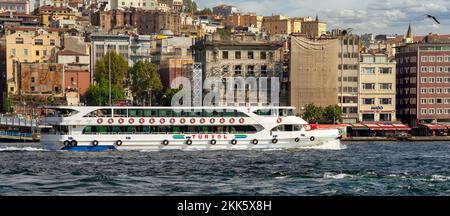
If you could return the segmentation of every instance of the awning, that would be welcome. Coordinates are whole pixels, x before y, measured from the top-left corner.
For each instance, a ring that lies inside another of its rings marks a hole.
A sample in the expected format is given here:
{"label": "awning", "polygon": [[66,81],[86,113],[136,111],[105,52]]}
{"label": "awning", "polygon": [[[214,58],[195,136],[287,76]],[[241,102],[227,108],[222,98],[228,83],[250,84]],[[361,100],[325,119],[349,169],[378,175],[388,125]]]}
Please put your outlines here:
{"label": "awning", "polygon": [[431,130],[447,130],[448,128],[447,126],[438,124],[422,124],[422,126],[424,126]]}
{"label": "awning", "polygon": [[403,124],[366,124],[366,125],[370,130],[375,131],[410,131],[411,129],[411,128]]}
{"label": "awning", "polygon": [[350,128],[351,126],[352,130],[368,130],[370,129],[366,126],[362,124],[353,124],[349,126]]}

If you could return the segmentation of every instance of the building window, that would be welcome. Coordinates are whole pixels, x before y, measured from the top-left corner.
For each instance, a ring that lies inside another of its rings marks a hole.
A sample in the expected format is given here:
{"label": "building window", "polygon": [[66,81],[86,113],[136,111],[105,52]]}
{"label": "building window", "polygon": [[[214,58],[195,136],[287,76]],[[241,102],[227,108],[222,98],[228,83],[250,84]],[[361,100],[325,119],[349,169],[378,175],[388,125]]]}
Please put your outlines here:
{"label": "building window", "polygon": [[375,104],[375,99],[373,98],[363,98],[362,100],[363,104],[367,105],[371,105]]}
{"label": "building window", "polygon": [[392,103],[392,99],[390,98],[380,98],[379,101],[380,104],[383,105],[391,105]]}
{"label": "building window", "polygon": [[260,72],[261,72],[261,76],[267,76],[267,66],[265,65],[261,65]]}
{"label": "building window", "polygon": [[441,56],[439,56],[435,59],[437,59],[437,62],[443,62],[443,57]]}
{"label": "building window", "polygon": [[43,50],[43,56],[47,56],[47,50]]}
{"label": "building window", "polygon": [[374,121],[375,120],[374,115],[375,114],[362,114],[362,120],[365,121]]}
{"label": "building window", "polygon": [[429,80],[425,77],[421,77],[421,83],[427,83],[427,80]]}
{"label": "building window", "polygon": [[24,55],[27,56],[28,54],[28,49],[24,49]]}
{"label": "building window", "polygon": [[436,100],[436,104],[443,104],[443,99],[441,98],[437,98]]}
{"label": "building window", "polygon": [[49,71],[53,71],[52,72],[56,71],[56,66],[49,66]]}
{"label": "building window", "polygon": [[385,90],[392,90],[392,83],[380,83],[379,86],[380,89]]}
{"label": "building window", "polygon": [[368,90],[374,90],[375,88],[375,83],[363,83],[362,86],[363,84],[363,89]]}
{"label": "building window", "polygon": [[229,67],[227,66],[222,66],[222,73],[228,73],[229,71]]}
{"label": "building window", "polygon": [[421,67],[421,72],[428,72],[428,67]]}
{"label": "building window", "polygon": [[421,114],[427,114],[427,109],[426,108],[422,108],[421,110]]}
{"label": "building window", "polygon": [[436,94],[442,94],[443,92],[443,88],[436,88]]}
{"label": "building window", "polygon": [[31,82],[34,83],[35,81],[35,77],[31,77]]}
{"label": "building window", "polygon": [[50,45],[54,46],[55,44],[55,40],[53,39],[50,40]]}
{"label": "building window", "polygon": [[33,93],[35,91],[35,87],[33,86],[31,86],[30,89]]}
{"label": "building window", "polygon": [[428,77],[429,83],[435,83],[435,78],[434,77],[430,77],[429,79]]}
{"label": "building window", "polygon": [[436,79],[436,83],[443,83],[444,80],[443,77],[437,77]]}
{"label": "building window", "polygon": [[435,109],[432,108],[428,110],[428,113],[432,115],[435,114]]}
{"label": "building window", "polygon": [[392,74],[392,68],[379,68],[379,73],[382,74]]}
{"label": "building window", "polygon": [[391,114],[380,114],[380,121],[391,121],[392,119]]}
{"label": "building window", "polygon": [[421,88],[421,92],[422,94],[426,94],[427,92],[427,88]]}
{"label": "building window", "polygon": [[236,51],[235,54],[235,59],[241,59],[241,52],[240,51]]}
{"label": "building window", "polygon": [[362,68],[362,74],[367,75],[371,75],[375,74],[375,68]]}
{"label": "building window", "polygon": [[125,5],[125,2],[122,2],[122,5]]}
{"label": "building window", "polygon": [[247,68],[247,74],[252,75],[254,74],[254,65],[248,65]]}
{"label": "building window", "polygon": [[428,62],[428,56],[422,56],[421,59],[422,62]]}
{"label": "building window", "polygon": [[435,62],[435,57],[434,56],[430,56],[429,58],[429,62]]}
{"label": "building window", "polygon": [[427,104],[427,99],[426,98],[422,98],[421,100],[421,104]]}
{"label": "building window", "polygon": [[242,69],[241,66],[242,65],[236,65],[234,69],[236,75],[237,74],[241,74]]}
{"label": "building window", "polygon": [[43,40],[41,39],[35,39],[35,45],[43,45]]}
{"label": "building window", "polygon": [[266,52],[262,51],[260,54],[260,59],[264,60],[268,57],[267,56]]}
{"label": "building window", "polygon": [[254,55],[253,51],[249,51],[248,54],[248,59],[254,59]]}
{"label": "building window", "polygon": [[428,72],[435,72],[435,67],[429,67]]}
{"label": "building window", "polygon": [[24,42],[23,38],[16,38],[16,44],[23,44]]}
{"label": "building window", "polygon": [[36,51],[36,56],[39,56],[40,54],[39,50]]}
{"label": "building window", "polygon": [[428,104],[434,104],[435,103],[435,99],[433,98],[429,98],[428,100]]}
{"label": "building window", "polygon": [[437,67],[437,72],[444,72],[444,71],[443,67],[439,66],[441,67]]}
{"label": "building window", "polygon": [[435,94],[435,88],[428,88],[428,93],[431,94]]}
{"label": "building window", "polygon": [[11,49],[10,54],[13,56],[15,56],[16,52],[15,53],[15,49]]}
{"label": "building window", "polygon": [[228,51],[222,51],[222,59],[228,59]]}

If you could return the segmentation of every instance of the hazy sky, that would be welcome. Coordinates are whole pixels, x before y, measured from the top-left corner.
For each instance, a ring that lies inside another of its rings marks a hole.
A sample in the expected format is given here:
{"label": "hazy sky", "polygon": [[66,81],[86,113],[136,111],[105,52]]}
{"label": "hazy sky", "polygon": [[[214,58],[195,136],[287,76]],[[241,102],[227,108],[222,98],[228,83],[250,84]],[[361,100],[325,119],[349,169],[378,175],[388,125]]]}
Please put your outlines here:
{"label": "hazy sky", "polygon": [[[315,17],[316,13],[318,14],[320,19],[328,22],[328,28],[353,28],[355,33],[365,33],[388,34],[392,33],[402,34],[406,34],[408,24],[411,24],[415,35],[423,34],[427,34],[431,32],[442,34],[446,33],[450,34],[450,0],[348,0],[196,0],[200,8],[207,7],[212,7],[222,3],[236,5],[241,12],[256,12],[262,15],[280,14],[299,17],[308,16]],[[431,14],[437,17],[440,21],[442,25],[437,25],[431,20],[426,18],[425,14]]]}

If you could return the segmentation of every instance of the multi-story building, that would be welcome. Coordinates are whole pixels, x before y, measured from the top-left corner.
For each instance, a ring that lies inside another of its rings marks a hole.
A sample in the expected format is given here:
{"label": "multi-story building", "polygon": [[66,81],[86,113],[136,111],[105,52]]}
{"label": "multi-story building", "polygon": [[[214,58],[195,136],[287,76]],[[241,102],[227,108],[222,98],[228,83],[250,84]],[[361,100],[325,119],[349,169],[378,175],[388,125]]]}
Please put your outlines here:
{"label": "multi-story building", "polygon": [[63,77],[64,72],[64,68],[62,64],[52,63],[43,63],[21,62],[19,65],[20,71],[19,94],[24,95],[36,94],[39,95],[48,95],[61,96],[64,92],[64,81]]}
{"label": "multi-story building", "polygon": [[425,123],[450,122],[450,42],[434,41],[432,36],[425,38],[423,42],[407,43],[397,47],[396,51],[397,71],[397,117],[405,123],[415,126]]}
{"label": "multi-story building", "polygon": [[315,20],[313,20],[304,18],[302,22],[301,23],[301,33],[304,34],[305,34],[311,37],[318,37],[322,35],[326,34],[327,30],[327,23],[319,20],[318,16],[317,15]]}
{"label": "multi-story building", "polygon": [[8,94],[17,94],[19,90],[19,83],[21,79],[19,71],[19,63],[24,62],[35,63],[56,62],[56,54],[60,46],[60,32],[67,30],[63,29],[22,27],[10,27],[8,30],[9,33],[6,37],[6,82]]}
{"label": "multi-story building", "polygon": [[[259,38],[261,36],[240,34],[241,35],[232,35],[232,38],[222,38],[219,34],[214,34],[196,42],[194,49],[195,62],[201,63],[203,71],[202,78],[204,80],[210,78],[225,80],[229,80],[217,91],[221,98],[215,103],[220,106],[263,106],[272,103],[286,105],[288,101],[276,101],[272,94],[272,90],[277,94],[277,99],[283,92],[279,90],[279,82],[275,83],[271,86],[272,81],[279,81],[283,68],[283,41],[278,40]],[[247,88],[240,83],[233,87],[224,87],[230,84],[229,79],[234,77],[249,78],[255,78],[258,83],[263,78],[267,78],[268,85],[261,84],[258,88],[254,86]],[[266,93],[255,95],[251,95],[257,91],[261,91]],[[204,93],[209,93],[212,89],[206,89]],[[234,93],[234,97],[229,98],[231,93]]]}
{"label": "multi-story building", "polygon": [[222,4],[215,7],[213,7],[213,13],[217,15],[219,15],[223,17],[227,17],[233,14],[233,13],[237,13],[239,12],[237,8],[235,6],[231,5]]}
{"label": "multi-story building", "polygon": [[108,1],[105,7],[105,10],[119,9],[120,7],[121,9],[128,8],[140,8],[148,10],[156,10],[158,7],[158,1],[156,0],[108,0]]}
{"label": "multi-story building", "polygon": [[359,72],[359,64],[360,60],[359,53],[359,36],[349,34],[351,35],[338,36],[338,57],[337,55],[338,63],[338,101],[343,113],[343,123],[356,123],[358,120],[358,106]]}
{"label": "multi-story building", "polygon": [[396,96],[396,72],[395,74],[396,67],[396,63],[389,60],[388,54],[380,53],[376,54],[370,53],[365,53],[361,55],[359,82],[360,84],[358,98],[359,96],[359,121],[396,121]]}
{"label": "multi-story building", "polygon": [[0,11],[13,11],[13,12],[29,14],[31,10],[30,5],[30,1],[28,0],[0,0]]}
{"label": "multi-story building", "polygon": [[141,61],[151,61],[151,45],[152,37],[149,35],[136,35],[131,37],[130,44],[130,58],[132,66],[135,62]]}
{"label": "multi-story building", "polygon": [[47,26],[52,22],[50,21],[63,20],[70,20],[75,21],[77,16],[77,15],[76,11],[69,7],[65,7],[47,6],[42,6],[37,9],[36,14],[36,15],[40,16],[42,26]]}
{"label": "multi-story building", "polygon": [[263,17],[261,16],[256,15],[256,13],[252,13],[244,14],[236,13],[229,16],[225,19],[224,20],[224,24],[225,26],[238,27],[255,27],[261,30],[262,26]]}
{"label": "multi-story building", "polygon": [[188,77],[190,73],[193,64],[193,60],[192,57],[187,58],[177,57],[174,57],[170,58],[165,58],[167,59],[161,61],[159,65],[160,68],[159,71],[160,76],[164,89],[175,88],[179,87],[179,86],[184,83],[177,81],[178,76],[179,77]]}
{"label": "multi-story building", "polygon": [[290,97],[289,104],[296,107],[300,115],[304,111],[304,107],[308,104],[324,107],[338,104],[338,77],[339,73],[337,69],[338,67],[338,39],[334,38],[327,38],[317,39],[300,36],[291,36],[290,41],[290,89],[289,93]]}
{"label": "multi-story building", "polygon": [[302,22],[300,18],[289,18],[288,16],[278,15],[274,15],[272,16],[267,16],[263,17],[262,22],[262,31],[272,35],[275,34],[283,34],[300,33],[302,29]]}

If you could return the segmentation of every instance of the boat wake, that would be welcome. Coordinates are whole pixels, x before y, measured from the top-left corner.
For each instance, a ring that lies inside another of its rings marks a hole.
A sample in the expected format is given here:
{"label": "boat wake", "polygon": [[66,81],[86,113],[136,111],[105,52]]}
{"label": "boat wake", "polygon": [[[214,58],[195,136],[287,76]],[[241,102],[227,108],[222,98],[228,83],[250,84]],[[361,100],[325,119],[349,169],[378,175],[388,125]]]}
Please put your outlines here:
{"label": "boat wake", "polygon": [[4,147],[6,148],[0,147],[0,152],[4,152],[19,151],[27,151],[31,152],[42,151],[49,151],[51,150],[42,149],[42,148],[26,147],[21,148],[17,147]]}
{"label": "boat wake", "polygon": [[303,147],[303,149],[309,149],[326,150],[343,150],[347,148],[347,146],[343,144],[339,141],[338,140],[336,141],[332,141],[326,142],[320,145],[315,146]]}

